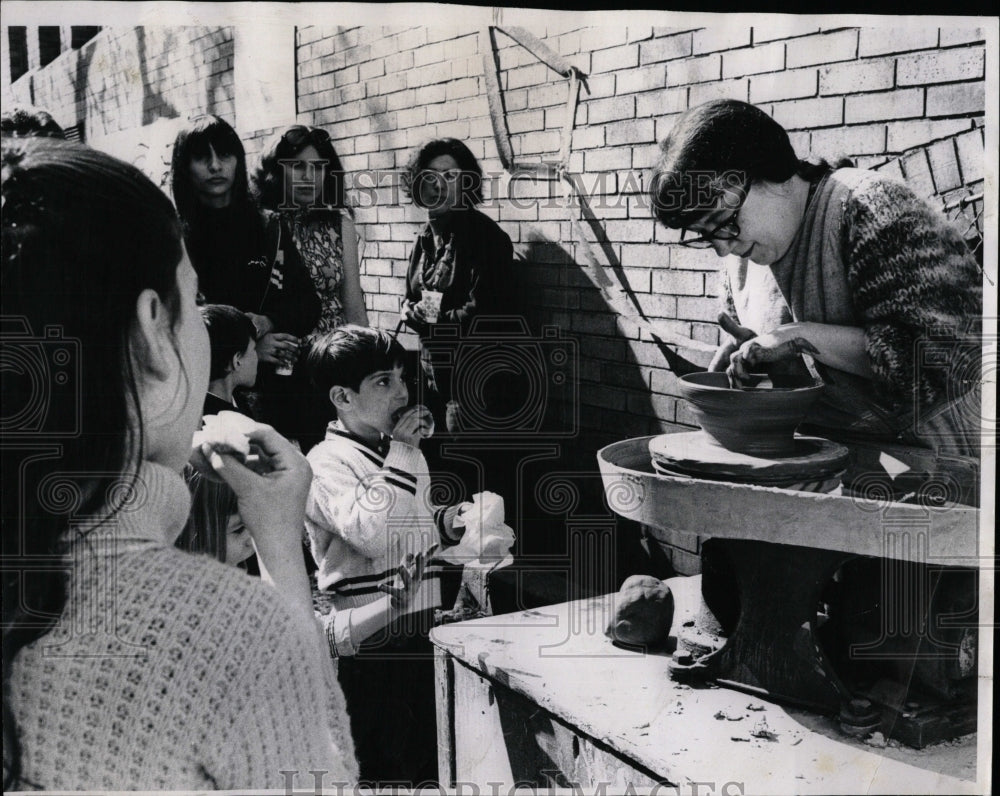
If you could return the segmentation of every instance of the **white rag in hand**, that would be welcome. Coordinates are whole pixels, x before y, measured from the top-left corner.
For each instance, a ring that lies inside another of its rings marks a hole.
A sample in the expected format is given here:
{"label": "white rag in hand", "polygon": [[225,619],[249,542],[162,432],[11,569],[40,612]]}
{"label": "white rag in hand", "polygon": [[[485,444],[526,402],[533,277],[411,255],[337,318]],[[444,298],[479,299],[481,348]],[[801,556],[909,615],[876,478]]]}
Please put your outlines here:
{"label": "white rag in hand", "polygon": [[465,532],[458,544],[440,551],[435,557],[457,564],[469,564],[475,562],[492,566],[507,557],[515,538],[513,530],[505,524],[504,499],[491,491],[474,494],[472,503],[464,503],[455,519],[454,527],[465,527]]}

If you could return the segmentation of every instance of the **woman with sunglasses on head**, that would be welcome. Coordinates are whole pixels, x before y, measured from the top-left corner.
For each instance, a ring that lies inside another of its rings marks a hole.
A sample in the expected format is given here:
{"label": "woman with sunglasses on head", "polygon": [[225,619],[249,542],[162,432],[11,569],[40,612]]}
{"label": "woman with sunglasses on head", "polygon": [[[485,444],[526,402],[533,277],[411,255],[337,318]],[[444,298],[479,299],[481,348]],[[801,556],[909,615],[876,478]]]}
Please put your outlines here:
{"label": "woman with sunglasses on head", "polygon": [[[421,365],[426,385],[431,389],[428,403],[438,420],[452,432],[462,431],[462,387],[452,379],[453,355],[479,315],[517,315],[512,286],[513,247],[509,237],[494,221],[475,208],[483,202],[481,166],[466,145],[455,138],[432,140],[420,148],[408,163],[403,184],[404,191],[429,218],[411,252],[402,318],[421,338]],[[483,400],[499,402],[495,407],[482,407],[488,416],[504,417],[507,413],[502,386],[493,379]],[[431,345],[434,324],[458,326],[453,345],[443,344],[441,335]]]}
{"label": "woman with sunglasses on head", "polygon": [[250,316],[257,331],[256,349],[261,365],[257,389],[263,404],[257,413],[288,436],[293,430],[284,381],[275,371],[293,362],[298,353],[300,338],[313,330],[320,317],[321,305],[308,272],[302,264],[292,236],[277,214],[259,210],[249,193],[245,149],[233,128],[218,116],[198,116],[177,135],[173,149],[171,178],[174,200],[184,228],[185,242],[193,265],[198,274],[203,296],[209,303],[233,305]]}
{"label": "woman with sunglasses on head", "polygon": [[981,417],[976,409],[978,386],[945,367],[921,367],[920,352],[937,330],[950,328],[967,373],[979,372],[967,365],[980,354],[978,341],[962,339],[969,323],[982,315],[981,272],[960,234],[907,187],[875,172],[798,159],[783,128],[760,109],[737,100],[716,100],[683,112],[662,144],[651,187],[654,214],[666,227],[682,230],[681,245],[712,249],[727,260],[724,271],[726,310],[719,322],[730,338],[719,350],[710,369],[727,371],[735,385],[745,384],[748,372],[778,367],[806,369],[799,355],[810,354],[827,386],[820,407],[808,420],[816,425],[962,454],[977,455]]}
{"label": "woman with sunglasses on head", "polygon": [[[318,322],[299,341],[299,352],[307,351],[312,340],[347,323],[368,326],[368,319],[361,287],[357,229],[346,201],[346,179],[342,164],[326,131],[317,127],[294,125],[277,134],[266,147],[253,177],[253,190],[261,207],[278,214],[289,231],[297,253],[308,271],[321,304]],[[311,392],[301,369],[295,368],[285,384],[289,393],[297,394],[301,400],[289,399],[297,406],[296,435],[305,450],[323,438],[326,418],[326,403],[314,406],[308,397]]]}

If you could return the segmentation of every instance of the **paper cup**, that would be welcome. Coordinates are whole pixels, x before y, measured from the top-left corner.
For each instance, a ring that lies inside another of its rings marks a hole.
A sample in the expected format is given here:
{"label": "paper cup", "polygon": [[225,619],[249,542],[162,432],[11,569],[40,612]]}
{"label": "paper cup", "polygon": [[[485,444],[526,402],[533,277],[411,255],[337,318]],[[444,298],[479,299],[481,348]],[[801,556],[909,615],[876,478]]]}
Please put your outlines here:
{"label": "paper cup", "polygon": [[442,298],[443,294],[439,291],[429,290],[424,289],[422,293],[421,305],[423,310],[426,321],[432,323],[437,322],[440,312]]}

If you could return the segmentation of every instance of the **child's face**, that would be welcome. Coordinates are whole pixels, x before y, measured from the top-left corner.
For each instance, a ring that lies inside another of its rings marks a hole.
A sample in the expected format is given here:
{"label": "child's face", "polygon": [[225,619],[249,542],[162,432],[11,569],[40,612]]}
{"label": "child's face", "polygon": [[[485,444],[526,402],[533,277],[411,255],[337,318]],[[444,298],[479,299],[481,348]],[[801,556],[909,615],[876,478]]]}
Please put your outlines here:
{"label": "child's face", "polygon": [[353,404],[353,418],[355,422],[386,435],[390,435],[395,424],[393,416],[396,411],[407,406],[409,402],[409,391],[404,379],[404,372],[401,365],[397,365],[391,370],[377,371],[364,378],[356,392],[347,388]]}
{"label": "child's face", "polygon": [[236,566],[251,557],[255,551],[252,541],[239,513],[232,513],[228,519],[226,535],[226,565]]}
{"label": "child's face", "polygon": [[238,371],[237,386],[246,387],[253,387],[257,379],[258,363],[258,357],[255,341],[251,340],[245,352],[241,355],[240,364]]}

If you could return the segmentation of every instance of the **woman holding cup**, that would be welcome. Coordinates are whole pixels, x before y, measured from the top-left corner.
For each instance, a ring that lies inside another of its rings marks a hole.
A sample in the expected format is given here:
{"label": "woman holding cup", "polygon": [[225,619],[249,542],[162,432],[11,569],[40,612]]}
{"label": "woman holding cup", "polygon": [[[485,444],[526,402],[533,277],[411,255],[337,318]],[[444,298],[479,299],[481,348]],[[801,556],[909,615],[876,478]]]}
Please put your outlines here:
{"label": "woman holding cup", "polygon": [[296,410],[286,380],[299,351],[299,338],[313,330],[319,320],[321,305],[308,271],[304,267],[289,230],[277,214],[258,208],[250,195],[244,146],[234,129],[220,117],[208,115],[194,119],[176,135],[172,159],[172,193],[184,230],[185,245],[199,278],[202,296],[210,303],[233,305],[250,317],[257,331],[256,349],[261,365],[257,387],[261,405],[254,408],[264,419],[286,435],[294,436]]}
{"label": "woman holding cup", "polygon": [[[417,151],[408,164],[403,189],[428,216],[411,252],[402,320],[421,337],[421,371],[428,391],[424,398],[441,424],[451,432],[462,431],[462,388],[452,377],[455,353],[469,333],[474,318],[481,315],[514,314],[511,286],[513,249],[509,236],[491,219],[475,208],[483,202],[481,166],[463,142],[452,138],[432,140]],[[457,329],[457,334],[447,336],[447,344],[440,335],[428,346],[436,328],[447,324]]]}

